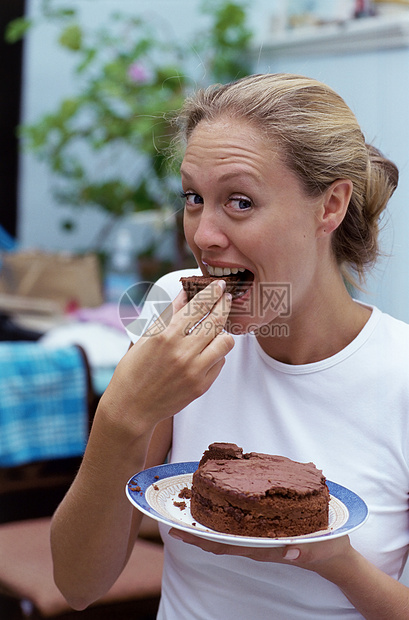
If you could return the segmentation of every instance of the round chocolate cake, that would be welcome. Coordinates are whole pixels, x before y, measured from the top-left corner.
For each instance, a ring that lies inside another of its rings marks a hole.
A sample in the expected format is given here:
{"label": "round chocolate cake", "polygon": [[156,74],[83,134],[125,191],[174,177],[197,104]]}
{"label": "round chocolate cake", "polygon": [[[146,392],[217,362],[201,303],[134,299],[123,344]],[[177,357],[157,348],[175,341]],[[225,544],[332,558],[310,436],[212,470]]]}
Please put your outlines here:
{"label": "round chocolate cake", "polygon": [[237,535],[264,537],[287,537],[308,534],[328,527],[329,492],[322,472],[312,463],[299,463],[282,456],[253,453],[243,454],[243,450],[234,444],[215,443],[205,452],[193,477],[192,487],[191,510],[193,518],[203,525],[220,532]]}

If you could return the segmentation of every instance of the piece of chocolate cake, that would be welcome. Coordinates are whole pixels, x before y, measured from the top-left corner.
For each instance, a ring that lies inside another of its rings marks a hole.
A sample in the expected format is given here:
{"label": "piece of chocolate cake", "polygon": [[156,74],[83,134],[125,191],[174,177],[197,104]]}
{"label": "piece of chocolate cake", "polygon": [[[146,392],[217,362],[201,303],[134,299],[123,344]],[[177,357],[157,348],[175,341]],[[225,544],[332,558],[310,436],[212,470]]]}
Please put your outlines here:
{"label": "piece of chocolate cake", "polygon": [[226,291],[232,294],[233,298],[236,297],[248,287],[248,282],[247,284],[241,280],[240,276],[236,275],[232,275],[228,276],[192,276],[179,278],[186,293],[189,301],[200,291],[207,287],[212,281],[223,280],[226,282]]}
{"label": "piece of chocolate cake", "polygon": [[239,459],[243,458],[243,449],[238,447],[236,444],[229,443],[216,442],[210,445],[204,453],[199,463],[199,468],[208,460],[226,459],[227,460]]}

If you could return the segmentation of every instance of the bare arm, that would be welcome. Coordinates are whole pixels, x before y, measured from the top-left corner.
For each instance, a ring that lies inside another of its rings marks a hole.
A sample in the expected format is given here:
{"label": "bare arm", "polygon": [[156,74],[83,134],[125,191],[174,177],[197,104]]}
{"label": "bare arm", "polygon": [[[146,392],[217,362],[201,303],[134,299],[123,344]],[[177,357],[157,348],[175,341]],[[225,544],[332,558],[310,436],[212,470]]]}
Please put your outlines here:
{"label": "bare arm", "polygon": [[[94,425],[81,468],[74,482],[53,518],[51,534],[55,580],[70,605],[77,609],[82,609],[105,593],[116,580],[126,563],[140,525],[142,514],[132,507],[125,494],[125,485],[131,476],[145,467],[148,452],[149,432],[130,445],[124,443],[121,450],[104,427],[104,412],[100,411]],[[163,462],[171,441],[171,419],[160,424],[154,434],[156,450],[149,450],[149,460],[154,464]]]}
{"label": "bare arm", "polygon": [[324,577],[336,584],[359,612],[368,620],[404,620],[409,618],[409,588],[392,578],[376,567],[349,545],[346,553],[324,561],[321,566],[317,566],[316,570]]}
{"label": "bare arm", "polygon": [[[141,338],[127,353],[119,364],[110,383],[99,404],[82,464],[75,481],[54,516],[51,535],[55,580],[70,605],[77,609],[83,609],[105,593],[121,573],[134,543],[141,517],[132,507],[125,495],[125,485],[132,475],[148,466],[163,462],[171,443],[172,416],[208,389],[222,369],[225,356],[233,346],[233,337],[221,331],[227,317],[226,309],[230,304],[221,298],[223,290],[216,282],[190,302],[188,311],[184,308],[186,300],[183,294],[174,301],[172,320],[165,330],[158,328],[156,335]],[[209,311],[208,322],[213,321],[215,330],[201,330],[187,334],[193,318],[202,319]]]}

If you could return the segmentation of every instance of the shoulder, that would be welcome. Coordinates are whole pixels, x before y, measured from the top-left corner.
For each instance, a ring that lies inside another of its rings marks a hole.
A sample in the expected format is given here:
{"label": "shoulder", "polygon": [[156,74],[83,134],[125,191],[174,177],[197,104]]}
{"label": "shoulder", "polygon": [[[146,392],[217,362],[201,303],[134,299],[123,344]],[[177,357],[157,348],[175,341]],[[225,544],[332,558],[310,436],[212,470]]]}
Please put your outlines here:
{"label": "shoulder", "polygon": [[389,343],[395,346],[399,345],[407,348],[409,341],[409,324],[386,313],[381,312],[380,315],[379,327],[380,327],[379,333],[380,337],[387,339]]}
{"label": "shoulder", "polygon": [[166,292],[172,300],[174,299],[181,289],[180,278],[195,275],[202,275],[201,270],[197,268],[195,269],[186,269],[170,272],[158,279],[154,286],[159,288]]}
{"label": "shoulder", "polygon": [[395,318],[388,314],[378,310],[379,318],[375,329],[372,336],[373,352],[374,357],[381,359],[383,365],[391,367],[405,369],[409,374],[409,324],[401,320]]}

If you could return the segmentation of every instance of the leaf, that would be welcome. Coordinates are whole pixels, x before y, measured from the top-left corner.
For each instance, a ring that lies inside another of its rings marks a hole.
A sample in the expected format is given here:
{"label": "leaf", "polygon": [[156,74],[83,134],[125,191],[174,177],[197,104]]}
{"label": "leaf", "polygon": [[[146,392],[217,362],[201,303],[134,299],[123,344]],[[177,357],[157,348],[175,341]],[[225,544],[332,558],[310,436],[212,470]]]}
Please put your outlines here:
{"label": "leaf", "polygon": [[5,38],[6,42],[11,43],[15,43],[23,38],[27,32],[33,25],[33,21],[27,18],[23,17],[21,18],[17,18],[10,22],[7,26],[5,32]]}
{"label": "leaf", "polygon": [[80,101],[74,98],[70,98],[62,101],[60,107],[59,116],[61,121],[65,122],[74,116],[77,112],[80,105]]}
{"label": "leaf", "polygon": [[82,51],[84,56],[82,62],[77,66],[76,71],[79,74],[83,73],[89,66],[96,57],[98,52],[97,52],[97,48],[93,47],[92,48],[88,48]]}
{"label": "leaf", "polygon": [[[193,25],[178,40],[157,29],[157,23],[130,15],[113,14],[105,25],[83,28],[79,12],[64,7],[57,8],[57,4],[75,4],[70,0],[41,0],[42,20],[56,23],[60,30],[59,45],[77,53],[74,71],[78,86],[72,96],[62,101],[34,123],[18,128],[23,148],[29,149],[53,171],[56,181],[52,189],[54,197],[62,204],[78,207],[90,206],[118,218],[131,211],[160,208],[162,202],[169,202],[169,194],[180,184],[174,180],[180,175],[169,167],[169,154],[176,129],[168,120],[181,106],[191,88],[205,86],[209,83],[229,81],[250,73],[247,51],[251,35],[248,28],[244,2],[240,0],[202,0],[202,11],[209,15],[208,28],[195,31]],[[108,168],[112,152],[126,153],[131,164],[136,161],[144,163],[131,175],[123,175],[121,170]],[[31,22],[22,18],[9,27],[10,37],[20,40],[31,26]],[[204,69],[201,84],[194,72],[195,58],[200,58]],[[138,65],[146,69],[146,77],[141,78],[129,69]],[[106,170],[99,169],[100,162],[107,166]],[[92,169],[94,161],[98,162],[96,169]]]}
{"label": "leaf", "polygon": [[61,45],[65,47],[74,51],[78,51],[81,47],[82,43],[82,30],[78,24],[69,24],[62,32],[58,40]]}

